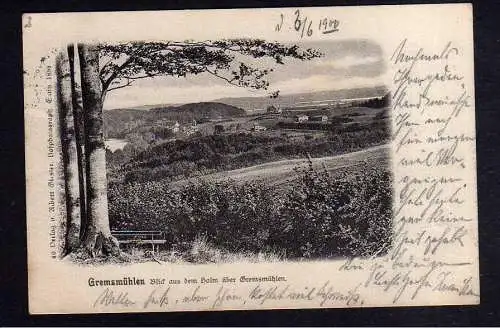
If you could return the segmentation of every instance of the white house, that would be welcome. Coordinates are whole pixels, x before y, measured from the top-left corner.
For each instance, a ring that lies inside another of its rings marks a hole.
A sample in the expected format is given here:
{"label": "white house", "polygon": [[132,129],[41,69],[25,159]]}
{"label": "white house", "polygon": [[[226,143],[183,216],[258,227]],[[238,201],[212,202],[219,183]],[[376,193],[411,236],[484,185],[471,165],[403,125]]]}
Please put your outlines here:
{"label": "white house", "polygon": [[325,123],[328,122],[328,116],[324,115],[318,115],[316,116],[312,116],[310,119],[310,121],[321,122]]}
{"label": "white house", "polygon": [[266,131],[267,129],[266,127],[256,124],[255,123],[252,129],[254,131]]}
{"label": "white house", "polygon": [[177,121],[169,128],[171,129],[173,133],[175,133],[179,132],[180,128],[180,125],[178,121]]}
{"label": "white house", "polygon": [[309,120],[309,116],[307,115],[296,115],[295,118],[296,122],[300,123],[307,122]]}
{"label": "white house", "polygon": [[269,105],[271,106],[268,106],[266,110],[268,114],[269,113],[280,114],[282,113],[282,110],[280,106],[279,105],[277,106]]}

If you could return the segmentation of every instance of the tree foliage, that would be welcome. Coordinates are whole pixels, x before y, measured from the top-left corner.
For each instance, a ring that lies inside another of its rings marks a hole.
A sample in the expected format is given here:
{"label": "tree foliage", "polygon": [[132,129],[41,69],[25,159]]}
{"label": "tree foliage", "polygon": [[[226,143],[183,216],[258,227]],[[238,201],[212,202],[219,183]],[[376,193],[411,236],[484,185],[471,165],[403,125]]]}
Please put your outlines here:
{"label": "tree foliage", "polygon": [[179,42],[175,41],[157,42],[131,42],[119,44],[99,44],[99,50],[101,65],[99,75],[103,88],[103,99],[107,92],[132,85],[136,80],[158,76],[165,76],[182,77],[206,73],[236,86],[267,90],[269,83],[265,78],[274,70],[266,65],[257,65],[259,59],[270,60],[275,64],[284,65],[286,58],[302,60],[309,60],[322,56],[320,52],[314,49],[303,49],[296,45],[286,45],[276,42],[269,42],[258,39],[230,39],[226,40],[188,41]]}

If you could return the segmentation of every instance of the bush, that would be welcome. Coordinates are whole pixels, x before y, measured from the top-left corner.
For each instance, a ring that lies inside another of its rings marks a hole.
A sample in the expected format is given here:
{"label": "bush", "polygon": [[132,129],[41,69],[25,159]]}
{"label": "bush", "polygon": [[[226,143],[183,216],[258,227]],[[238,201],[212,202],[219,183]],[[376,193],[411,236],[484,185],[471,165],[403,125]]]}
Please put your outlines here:
{"label": "bush", "polygon": [[288,194],[281,212],[279,224],[275,226],[277,239],[273,243],[287,250],[287,254],[292,257],[307,257],[366,256],[385,252],[389,244],[392,224],[392,190],[390,173],[385,170],[381,170],[371,167],[362,167],[360,171],[332,179],[327,171],[317,171],[312,166],[312,162],[309,162],[309,167],[301,171],[301,183]]}
{"label": "bush", "polygon": [[278,191],[273,188],[256,182],[239,184],[233,181],[217,182],[198,181],[176,190],[171,189],[167,182],[136,182],[128,184],[116,183],[109,185],[110,220],[114,230],[164,230],[168,243],[169,249],[192,249],[192,245],[208,244],[232,253],[250,252],[254,254],[264,251],[283,254],[288,258],[329,258],[339,256],[369,256],[385,253],[390,243],[392,220],[392,197],[391,176],[387,169],[365,165],[332,177],[328,172],[314,170],[311,161],[306,169],[296,169],[299,178],[289,190]]}

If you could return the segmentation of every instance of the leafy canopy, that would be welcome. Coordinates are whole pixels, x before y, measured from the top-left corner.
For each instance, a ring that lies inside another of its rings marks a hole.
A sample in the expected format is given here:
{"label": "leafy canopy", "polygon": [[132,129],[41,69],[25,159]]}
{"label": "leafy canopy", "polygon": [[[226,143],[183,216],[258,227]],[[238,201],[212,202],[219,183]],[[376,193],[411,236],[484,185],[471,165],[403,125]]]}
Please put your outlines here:
{"label": "leafy canopy", "polygon": [[213,41],[209,40],[200,42],[192,41],[142,42],[131,42],[119,44],[99,44],[98,49],[101,63],[99,75],[102,85],[103,98],[110,91],[129,86],[136,80],[158,76],[165,76],[184,77],[190,74],[194,75],[206,73],[236,86],[267,90],[269,83],[266,78],[274,69],[268,68],[258,59],[267,60],[283,66],[286,57],[301,60],[310,60],[322,56],[321,52],[311,48],[303,49],[296,45],[286,45],[276,42],[268,42],[258,39],[228,39]]}

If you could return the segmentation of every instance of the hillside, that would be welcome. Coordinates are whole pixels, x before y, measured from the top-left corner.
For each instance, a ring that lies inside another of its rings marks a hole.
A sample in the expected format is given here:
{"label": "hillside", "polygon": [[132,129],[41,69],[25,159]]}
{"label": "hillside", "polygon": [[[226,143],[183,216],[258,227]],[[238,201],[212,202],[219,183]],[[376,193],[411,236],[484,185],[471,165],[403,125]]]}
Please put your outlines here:
{"label": "hillside", "polygon": [[[214,173],[198,177],[185,179],[172,183],[171,187],[183,186],[190,182],[195,183],[201,179],[205,181],[221,181],[230,179],[239,184],[258,180],[264,182],[266,185],[276,187],[283,184],[287,184],[292,180],[298,177],[295,169],[299,166],[307,166],[308,158],[301,158],[299,159],[289,159],[276,161],[233,170]],[[389,157],[389,144],[383,144],[356,151],[338,155],[310,158],[312,167],[319,170],[324,169],[330,172],[335,172],[343,169],[352,168],[361,164],[375,166],[379,166],[388,165]]]}
{"label": "hillside", "polygon": [[187,123],[192,121],[193,119],[199,121],[203,119],[219,119],[230,118],[240,116],[246,114],[243,109],[230,105],[214,102],[202,102],[198,103],[186,104],[179,106],[174,106],[156,107],[148,109],[140,109],[132,108],[107,110],[103,111],[104,128],[106,137],[117,138],[123,138],[126,134],[136,130],[151,127],[156,121],[177,121],[180,123]]}
{"label": "hillside", "polygon": [[235,106],[217,102],[200,102],[198,103],[192,103],[179,106],[158,107],[149,109],[152,112],[160,115],[164,118],[181,121],[188,121],[194,119],[198,120],[204,118],[214,119],[219,118],[227,118],[244,115],[245,111],[242,109]]}
{"label": "hillside", "polygon": [[292,138],[287,134],[244,132],[201,136],[164,142],[144,150],[122,165],[116,176],[119,180],[130,182],[156,181],[166,179],[173,181],[186,178],[218,172],[234,170],[274,161],[305,158],[308,154],[313,157],[319,157],[332,156],[355,151],[386,143],[389,139],[390,133],[386,125],[373,122],[357,129],[335,126],[335,133],[319,134],[315,137],[310,135],[302,135]]}

